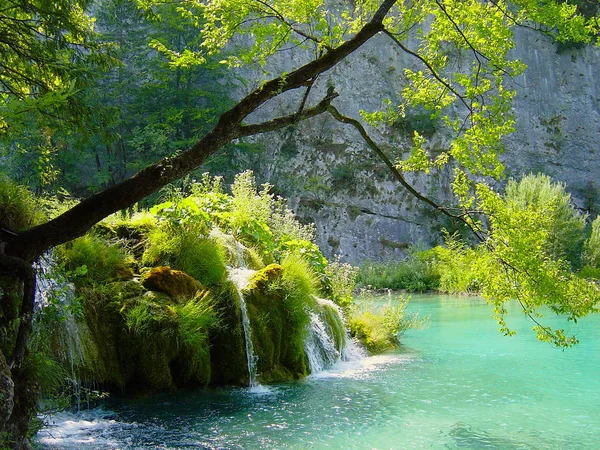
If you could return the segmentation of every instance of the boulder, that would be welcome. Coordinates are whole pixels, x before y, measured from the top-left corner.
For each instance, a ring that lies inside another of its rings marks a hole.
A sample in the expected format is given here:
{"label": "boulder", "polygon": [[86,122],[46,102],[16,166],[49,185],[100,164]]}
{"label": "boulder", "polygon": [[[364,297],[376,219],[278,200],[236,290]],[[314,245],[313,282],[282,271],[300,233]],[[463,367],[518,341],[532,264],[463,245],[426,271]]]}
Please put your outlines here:
{"label": "boulder", "polygon": [[189,299],[195,296],[197,292],[205,290],[204,286],[195,279],[186,273],[181,271],[172,269],[167,266],[162,266],[153,268],[143,274],[140,281],[144,288],[151,291],[161,292],[174,299]]}

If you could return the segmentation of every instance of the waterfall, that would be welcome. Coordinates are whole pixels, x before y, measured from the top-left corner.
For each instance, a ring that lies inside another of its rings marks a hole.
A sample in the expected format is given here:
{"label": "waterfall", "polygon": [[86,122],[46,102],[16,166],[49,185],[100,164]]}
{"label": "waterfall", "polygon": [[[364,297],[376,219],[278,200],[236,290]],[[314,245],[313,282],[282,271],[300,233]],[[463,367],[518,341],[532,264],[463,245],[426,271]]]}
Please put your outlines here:
{"label": "waterfall", "polygon": [[40,333],[43,331],[39,327],[52,327],[47,329],[58,343],[54,355],[71,372],[64,378],[71,392],[78,411],[81,403],[81,381],[77,373],[79,368],[84,366],[85,360],[85,351],[82,336],[87,330],[87,326],[76,318],[71,307],[75,299],[74,286],[66,281],[61,275],[53,272],[54,261],[50,254],[45,254],[39,260],[35,268],[37,273],[35,291],[35,314],[44,314],[44,309],[49,307],[58,308],[59,316],[49,324],[36,321],[34,332]]}
{"label": "waterfall", "polygon": [[245,301],[241,292],[243,288],[247,285],[249,279],[255,271],[248,269],[235,269],[229,268],[229,275],[230,279],[236,286],[239,300],[242,319],[242,324],[244,335],[246,353],[249,377],[249,386],[252,388],[260,385],[257,378],[257,366],[258,356],[255,354],[252,339],[251,327],[246,305]]}
{"label": "waterfall", "polygon": [[247,267],[247,263],[245,255],[248,251],[246,247],[232,236],[224,233],[217,227],[214,227],[209,234],[210,238],[219,243],[227,253],[230,264],[234,267],[244,269]]}
{"label": "waterfall", "polygon": [[331,367],[339,361],[351,361],[361,359],[366,355],[364,351],[350,336],[344,321],[344,315],[340,307],[330,300],[315,298],[318,306],[318,312],[310,312],[310,321],[304,347],[309,363],[310,370],[312,374],[318,373]]}
{"label": "waterfall", "polygon": [[331,366],[340,359],[341,354],[336,348],[332,337],[328,331],[326,325],[317,313],[310,312],[310,322],[308,335],[304,343],[304,347],[308,360],[311,373],[316,373],[322,371]]}

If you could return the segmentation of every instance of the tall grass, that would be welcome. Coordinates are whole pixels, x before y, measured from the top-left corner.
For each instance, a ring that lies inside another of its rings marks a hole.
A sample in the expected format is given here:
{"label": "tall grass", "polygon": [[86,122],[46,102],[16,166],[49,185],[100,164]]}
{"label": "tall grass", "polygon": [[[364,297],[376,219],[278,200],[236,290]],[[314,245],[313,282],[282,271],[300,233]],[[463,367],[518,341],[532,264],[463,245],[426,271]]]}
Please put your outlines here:
{"label": "tall grass", "polygon": [[58,261],[62,263],[67,271],[86,275],[76,279],[81,283],[106,282],[124,278],[130,278],[133,274],[131,267],[133,259],[122,247],[110,243],[104,239],[93,234],[89,234],[56,248],[54,253]]}
{"label": "tall grass", "polygon": [[142,257],[142,263],[149,266],[162,265],[167,265],[173,268],[184,271],[205,285],[210,286],[222,283],[226,278],[225,254],[222,248],[214,241],[206,237],[200,236],[193,232],[182,230],[174,232],[167,229],[157,228],[150,232],[146,249]]}
{"label": "tall grass", "polygon": [[209,331],[217,326],[219,322],[214,308],[213,299],[208,291],[198,294],[195,298],[182,305],[177,305],[176,310],[179,321],[179,338],[183,345],[186,358],[187,371],[191,374],[199,374],[210,370],[210,355],[208,337]]}
{"label": "tall grass", "polygon": [[290,336],[295,340],[294,345],[297,349],[302,349],[305,336],[305,332],[310,321],[309,308],[315,304],[314,296],[318,294],[318,287],[319,283],[317,278],[307,261],[303,259],[300,255],[292,253],[286,256],[282,261],[283,273],[281,279],[276,282],[274,288],[281,289],[284,293],[284,302],[287,313],[287,318],[290,329]]}
{"label": "tall grass", "polygon": [[45,218],[37,204],[36,200],[32,193],[25,188],[16,184],[4,176],[0,175],[0,227],[14,232],[18,232],[36,225],[42,222]]}

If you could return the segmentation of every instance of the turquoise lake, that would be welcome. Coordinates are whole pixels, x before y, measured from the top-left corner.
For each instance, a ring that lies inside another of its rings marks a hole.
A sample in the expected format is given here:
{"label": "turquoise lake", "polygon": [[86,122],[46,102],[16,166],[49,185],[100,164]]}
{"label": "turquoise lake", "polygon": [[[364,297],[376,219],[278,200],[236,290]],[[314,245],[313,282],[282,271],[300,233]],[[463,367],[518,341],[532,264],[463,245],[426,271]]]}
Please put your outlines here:
{"label": "turquoise lake", "polygon": [[[410,330],[403,338],[403,346],[396,352],[344,363],[300,382],[270,386],[261,392],[251,392],[247,389],[214,389],[206,391],[180,391],[175,394],[136,400],[109,401],[100,408],[78,413],[60,413],[47,420],[52,423],[38,434],[41,448],[134,448],[275,449],[598,449],[600,445],[600,316],[594,316],[568,326],[582,342],[574,348],[563,351],[536,340],[531,324],[517,308],[509,309],[508,324],[518,332],[515,337],[504,337],[497,330],[490,306],[478,298],[425,295],[412,297],[409,310],[431,318],[426,330]],[[543,323],[556,326],[561,322],[550,316]],[[378,297],[375,302],[387,302],[386,298]]]}

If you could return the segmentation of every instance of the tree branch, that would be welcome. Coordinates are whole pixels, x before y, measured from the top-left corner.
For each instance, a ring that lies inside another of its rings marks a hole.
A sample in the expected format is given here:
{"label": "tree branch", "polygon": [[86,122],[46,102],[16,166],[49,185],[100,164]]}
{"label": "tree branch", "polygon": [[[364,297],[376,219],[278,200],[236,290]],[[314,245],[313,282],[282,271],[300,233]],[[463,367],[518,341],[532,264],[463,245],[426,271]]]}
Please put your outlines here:
{"label": "tree branch", "polygon": [[247,116],[269,100],[285,92],[304,86],[318,75],[330,69],[374,36],[383,30],[383,20],[397,0],[383,0],[373,17],[356,35],[332,50],[289,73],[268,81],[241,100],[232,108],[221,115],[218,122],[213,129],[188,150],[149,166],[123,182],[88,198],[61,215],[46,223],[23,232],[7,243],[6,254],[20,257],[27,262],[33,261],[46,250],[82,235],[96,223],[112,213],[128,207],[171,182],[198,168],[206,158],[231,141],[244,135],[242,122]]}
{"label": "tree branch", "polygon": [[398,182],[419,200],[429,205],[436,210],[449,217],[463,222],[474,234],[479,240],[483,241],[483,237],[472,226],[469,221],[465,219],[463,215],[455,214],[451,212],[452,209],[439,204],[433,200],[417,191],[407,180],[387,156],[383,150],[376,144],[359,121],[343,115],[331,104],[327,109],[333,117],[340,122],[351,125],[358,131],[367,144],[377,155],[384,163],[392,173]]}
{"label": "tree branch", "polygon": [[339,96],[339,94],[334,92],[327,95],[323,100],[313,107],[298,112],[290,115],[277,118],[269,121],[256,124],[246,125],[241,125],[239,131],[240,137],[250,136],[280,129],[306,119],[314,117],[327,111],[331,101]]}
{"label": "tree branch", "polygon": [[406,53],[418,59],[427,67],[430,72],[438,82],[444,86],[456,96],[465,106],[472,113],[473,111],[471,106],[466,102],[464,98],[452,85],[441,78],[441,77],[428,61],[420,55],[406,47],[395,35],[388,30],[383,30],[383,33],[392,39],[392,41]]}
{"label": "tree branch", "polygon": [[297,28],[290,22],[277,10],[273,6],[269,5],[266,1],[260,0],[254,0],[258,3],[262,5],[273,13],[276,19],[283,23],[285,25],[292,31],[308,40],[312,41],[318,45],[322,46],[328,50],[328,51],[332,49],[331,46],[323,44],[322,40],[321,40],[316,37]]}

